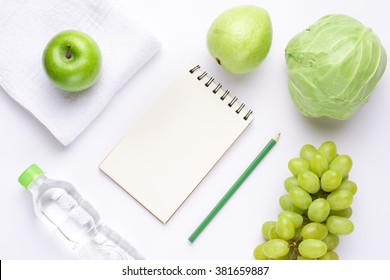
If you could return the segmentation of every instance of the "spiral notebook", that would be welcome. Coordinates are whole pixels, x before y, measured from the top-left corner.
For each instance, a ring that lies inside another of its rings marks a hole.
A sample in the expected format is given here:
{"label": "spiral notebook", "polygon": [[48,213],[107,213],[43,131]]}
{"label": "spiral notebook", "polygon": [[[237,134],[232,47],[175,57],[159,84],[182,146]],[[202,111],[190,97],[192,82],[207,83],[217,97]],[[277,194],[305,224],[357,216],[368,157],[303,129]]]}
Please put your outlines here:
{"label": "spiral notebook", "polygon": [[245,105],[230,95],[229,91],[225,89],[197,65],[189,64],[183,69],[157,99],[151,107],[129,130],[124,137],[102,162],[99,167],[104,172],[163,223],[167,222],[251,122],[253,118],[252,111],[246,109]]}

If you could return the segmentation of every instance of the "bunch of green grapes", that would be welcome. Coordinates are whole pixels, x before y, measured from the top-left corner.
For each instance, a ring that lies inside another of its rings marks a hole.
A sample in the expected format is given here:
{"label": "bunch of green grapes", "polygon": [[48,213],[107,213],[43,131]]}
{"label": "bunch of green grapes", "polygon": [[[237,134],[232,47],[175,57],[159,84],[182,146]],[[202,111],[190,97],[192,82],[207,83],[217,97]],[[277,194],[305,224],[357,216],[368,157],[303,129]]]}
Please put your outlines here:
{"label": "bunch of green grapes", "polygon": [[280,197],[279,203],[283,211],[279,213],[277,221],[266,221],[262,227],[262,234],[266,241],[258,245],[254,250],[254,257],[259,260],[274,259],[306,259],[337,260],[340,256],[333,250],[339,245],[339,235],[346,235],[353,232],[354,226],[350,218],[352,214],[351,206],[354,194],[358,191],[356,184],[347,177],[352,167],[352,159],[347,155],[338,155],[335,143],[328,141],[320,145],[317,150],[312,144],[306,144],[301,148],[299,157],[291,159],[288,163],[288,168],[293,175],[283,182],[287,193]]}

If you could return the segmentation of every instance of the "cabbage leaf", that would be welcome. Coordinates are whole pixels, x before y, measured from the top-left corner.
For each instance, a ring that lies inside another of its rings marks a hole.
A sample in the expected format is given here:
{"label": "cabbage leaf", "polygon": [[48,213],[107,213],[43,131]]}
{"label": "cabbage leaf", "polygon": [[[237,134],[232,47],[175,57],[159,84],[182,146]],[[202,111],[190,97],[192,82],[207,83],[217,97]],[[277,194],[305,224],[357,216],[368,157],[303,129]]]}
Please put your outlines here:
{"label": "cabbage leaf", "polygon": [[351,118],[361,106],[365,104],[385,71],[387,62],[386,52],[378,37],[372,30],[350,16],[333,14],[324,16],[308,28],[291,39],[285,50],[285,58],[288,68],[288,84],[290,95],[297,109],[307,117],[318,117],[325,116],[341,120]]}

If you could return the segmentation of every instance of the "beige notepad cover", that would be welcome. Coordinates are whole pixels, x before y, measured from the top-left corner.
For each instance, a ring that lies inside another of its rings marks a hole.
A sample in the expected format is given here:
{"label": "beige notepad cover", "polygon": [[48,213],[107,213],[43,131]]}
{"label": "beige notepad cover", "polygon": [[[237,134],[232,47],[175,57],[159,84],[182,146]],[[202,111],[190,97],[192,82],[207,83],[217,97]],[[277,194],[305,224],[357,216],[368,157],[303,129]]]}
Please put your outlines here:
{"label": "beige notepad cover", "polygon": [[100,169],[105,173],[162,222],[166,223],[245,129],[253,119],[252,111],[245,108],[244,104],[240,102],[210,76],[198,66],[190,64],[181,71],[150,108],[129,130],[121,141],[109,154],[100,165]]}

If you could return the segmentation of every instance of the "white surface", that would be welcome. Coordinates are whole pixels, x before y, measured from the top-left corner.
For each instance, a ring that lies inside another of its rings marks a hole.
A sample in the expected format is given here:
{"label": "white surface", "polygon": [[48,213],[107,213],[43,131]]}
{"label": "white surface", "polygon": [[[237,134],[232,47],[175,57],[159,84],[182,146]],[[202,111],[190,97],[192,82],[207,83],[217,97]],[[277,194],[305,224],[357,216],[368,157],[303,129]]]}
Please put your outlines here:
{"label": "white surface", "polygon": [[[388,4],[384,0],[360,1],[355,0],[341,1],[337,0],[319,1],[304,0],[266,1],[246,1],[266,8],[271,15],[274,32],[272,48],[267,58],[259,68],[250,74],[238,76],[229,74],[219,67],[208,54],[205,42],[207,30],[212,21],[221,11],[244,2],[230,0],[208,1],[145,1],[125,1],[128,11],[148,27],[162,41],[162,49],[113,99],[105,110],[81,136],[68,147],[63,147],[42,125],[0,89],[0,112],[1,146],[0,163],[2,182],[0,188],[0,259],[72,259],[76,256],[50,234],[34,216],[30,194],[18,185],[17,176],[34,161],[45,169],[49,177],[67,180],[73,183],[84,197],[96,207],[106,223],[115,229],[149,259],[252,259],[253,248],[261,241],[260,228],[264,221],[276,218],[279,211],[278,198],[284,193],[283,182],[288,175],[287,161],[296,155],[304,143],[318,145],[327,139],[336,142],[340,152],[351,155],[355,163],[349,177],[358,184],[359,189],[353,204],[355,229],[353,234],[342,237],[337,251],[342,259],[390,259],[390,246],[386,237],[390,231],[389,176],[388,158],[390,154],[388,122],[390,118],[389,68],[385,73],[370,100],[352,119],[343,122],[324,119],[308,119],[299,114],[291,102],[288,91],[284,49],[289,39],[327,13],[345,13],[372,27],[389,53],[390,47]],[[199,63],[251,108],[255,114],[255,119],[247,130],[166,225],[160,222],[98,169],[98,165],[123,136],[136,119],[148,108],[178,70],[189,60]],[[187,238],[266,143],[278,132],[283,132],[279,142],[245,183],[193,244],[188,243]]]}

